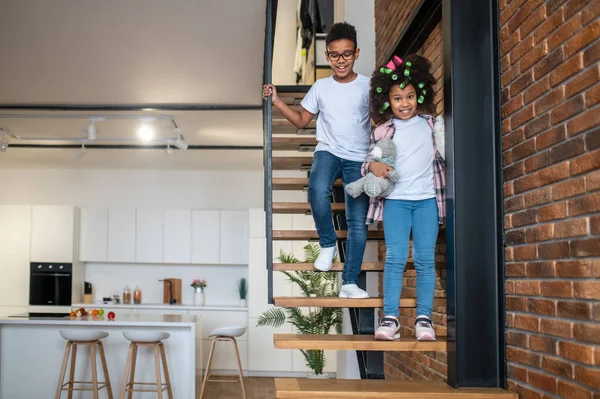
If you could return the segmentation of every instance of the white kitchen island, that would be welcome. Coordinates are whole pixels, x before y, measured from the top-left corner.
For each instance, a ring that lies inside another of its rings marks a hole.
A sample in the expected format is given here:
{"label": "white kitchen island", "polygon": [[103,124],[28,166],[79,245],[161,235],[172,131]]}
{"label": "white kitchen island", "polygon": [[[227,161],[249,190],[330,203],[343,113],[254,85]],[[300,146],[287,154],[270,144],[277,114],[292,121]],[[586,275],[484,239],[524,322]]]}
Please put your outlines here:
{"label": "white kitchen island", "polygon": [[[104,331],[110,334],[103,342],[105,349],[113,393],[115,397],[119,396],[126,361],[129,342],[123,336],[122,331],[138,330],[167,332],[171,336],[164,341],[174,398],[193,399],[195,395],[195,342],[196,328],[200,328],[199,324],[190,317],[179,315],[121,315],[117,312],[115,321],[94,317],[72,318],[0,318],[0,399],[47,399],[54,396],[57,385],[66,342],[59,334],[59,330],[76,329],[84,329]],[[150,350],[142,347],[138,350],[138,357],[135,376],[137,381],[146,382],[155,381],[154,360]],[[77,363],[76,380],[91,380],[91,370],[88,347],[79,347],[77,355]],[[156,398],[156,393],[136,393],[135,399]],[[74,392],[74,399],[91,397],[91,392]],[[98,366],[99,380],[103,381],[101,370]],[[102,389],[100,397],[106,397]],[[62,396],[67,397],[66,390]]]}

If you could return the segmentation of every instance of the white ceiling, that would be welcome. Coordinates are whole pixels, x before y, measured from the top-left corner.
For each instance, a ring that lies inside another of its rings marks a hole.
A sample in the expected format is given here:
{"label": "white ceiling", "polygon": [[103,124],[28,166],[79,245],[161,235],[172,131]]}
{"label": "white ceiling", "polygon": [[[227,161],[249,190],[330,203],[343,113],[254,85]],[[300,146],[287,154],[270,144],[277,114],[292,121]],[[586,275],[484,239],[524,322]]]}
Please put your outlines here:
{"label": "white ceiling", "polygon": [[[265,1],[213,0],[114,0],[92,1],[68,0],[0,0],[0,105],[132,105],[175,104],[260,106],[263,63]],[[134,116],[167,115],[175,119],[188,144],[211,146],[260,146],[262,142],[262,118],[260,110],[241,111],[81,112],[24,112],[0,110],[0,126],[22,137],[54,138],[59,137],[78,139],[87,136],[81,130],[89,124],[88,116]],[[165,158],[164,151],[138,150],[140,155],[121,157],[125,150],[95,150],[82,159],[73,159],[73,150],[23,149],[10,148],[6,153],[0,153],[0,167],[30,164],[58,167],[70,165],[118,165],[143,168],[157,162],[168,168],[203,168],[209,162],[224,162],[223,154],[207,155],[210,151],[190,151]],[[98,138],[136,139],[140,121],[133,119],[109,119],[98,123]],[[175,138],[173,126],[169,120],[154,120],[151,124],[157,138]],[[235,161],[246,166],[262,159],[261,151],[236,151]],[[8,114],[32,114],[54,116],[78,116],[82,118],[4,118]],[[11,145],[20,142],[11,138]]]}

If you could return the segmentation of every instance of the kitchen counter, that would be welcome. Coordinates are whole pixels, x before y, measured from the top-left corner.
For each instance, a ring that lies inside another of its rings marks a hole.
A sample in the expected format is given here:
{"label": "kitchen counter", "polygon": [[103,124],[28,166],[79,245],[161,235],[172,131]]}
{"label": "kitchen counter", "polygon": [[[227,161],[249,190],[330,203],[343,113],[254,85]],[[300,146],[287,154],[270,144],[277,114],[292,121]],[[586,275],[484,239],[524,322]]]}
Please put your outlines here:
{"label": "kitchen counter", "polygon": [[208,311],[247,311],[248,307],[219,305],[201,306],[186,304],[176,304],[172,305],[161,303],[146,303],[137,305],[135,304],[102,304],[98,303],[90,304],[84,304],[80,303],[78,304],[74,304],[70,307],[75,308],[96,309],[102,308],[106,309],[113,308],[136,309],[136,308],[141,309],[179,310]]}
{"label": "kitchen counter", "polygon": [[[114,396],[118,397],[124,371],[129,343],[123,336],[123,332],[139,329],[146,331],[158,331],[170,333],[170,337],[164,341],[174,397],[184,399],[193,399],[195,391],[195,363],[196,351],[203,349],[196,347],[195,335],[197,328],[201,328],[200,319],[185,315],[121,314],[117,308],[115,320],[87,316],[79,318],[0,318],[0,399],[46,399],[55,392],[57,385],[66,342],[59,334],[60,330],[90,329],[108,332],[109,336],[102,340],[105,349],[110,378]],[[136,380],[150,382],[155,380],[153,355],[147,348],[141,347],[138,353]],[[89,349],[85,347],[80,347],[77,354],[77,363],[76,380],[90,380]],[[85,393],[75,392],[74,399],[84,398]],[[140,399],[150,398],[149,394],[139,394]],[[31,384],[23,383],[26,381],[36,382]]]}
{"label": "kitchen counter", "polygon": [[16,317],[0,318],[0,325],[30,325],[34,324],[39,325],[90,326],[96,327],[107,326],[113,327],[118,326],[147,327],[186,327],[195,328],[196,322],[193,318],[188,316],[163,314],[164,315],[132,314],[117,315],[114,320],[108,320],[106,316],[101,318],[92,316],[78,317],[49,318],[47,317]]}

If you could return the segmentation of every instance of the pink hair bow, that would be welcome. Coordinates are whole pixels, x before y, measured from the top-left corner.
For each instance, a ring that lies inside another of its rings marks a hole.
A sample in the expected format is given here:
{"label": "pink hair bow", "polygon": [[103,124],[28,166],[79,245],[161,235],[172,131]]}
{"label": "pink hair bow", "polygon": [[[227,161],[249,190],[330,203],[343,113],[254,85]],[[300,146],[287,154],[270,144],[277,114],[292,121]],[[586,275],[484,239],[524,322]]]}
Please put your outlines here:
{"label": "pink hair bow", "polygon": [[399,56],[395,55],[394,55],[390,61],[386,64],[386,68],[388,68],[393,70],[397,67],[395,66],[398,65],[402,64],[402,60]]}

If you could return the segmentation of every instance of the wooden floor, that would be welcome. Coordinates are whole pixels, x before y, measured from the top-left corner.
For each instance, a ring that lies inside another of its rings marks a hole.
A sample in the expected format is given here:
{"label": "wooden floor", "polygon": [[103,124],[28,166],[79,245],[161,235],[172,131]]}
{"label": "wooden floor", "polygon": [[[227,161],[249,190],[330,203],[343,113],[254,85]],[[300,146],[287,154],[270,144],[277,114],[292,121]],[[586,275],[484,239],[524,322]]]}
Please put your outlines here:
{"label": "wooden floor", "polygon": [[[274,378],[248,377],[244,379],[247,395],[247,399],[276,399]],[[219,383],[209,382],[203,399],[241,399],[242,397],[241,388],[239,383]],[[197,397],[199,398],[202,379],[201,377],[197,377]],[[220,378],[215,376],[210,378]]]}

